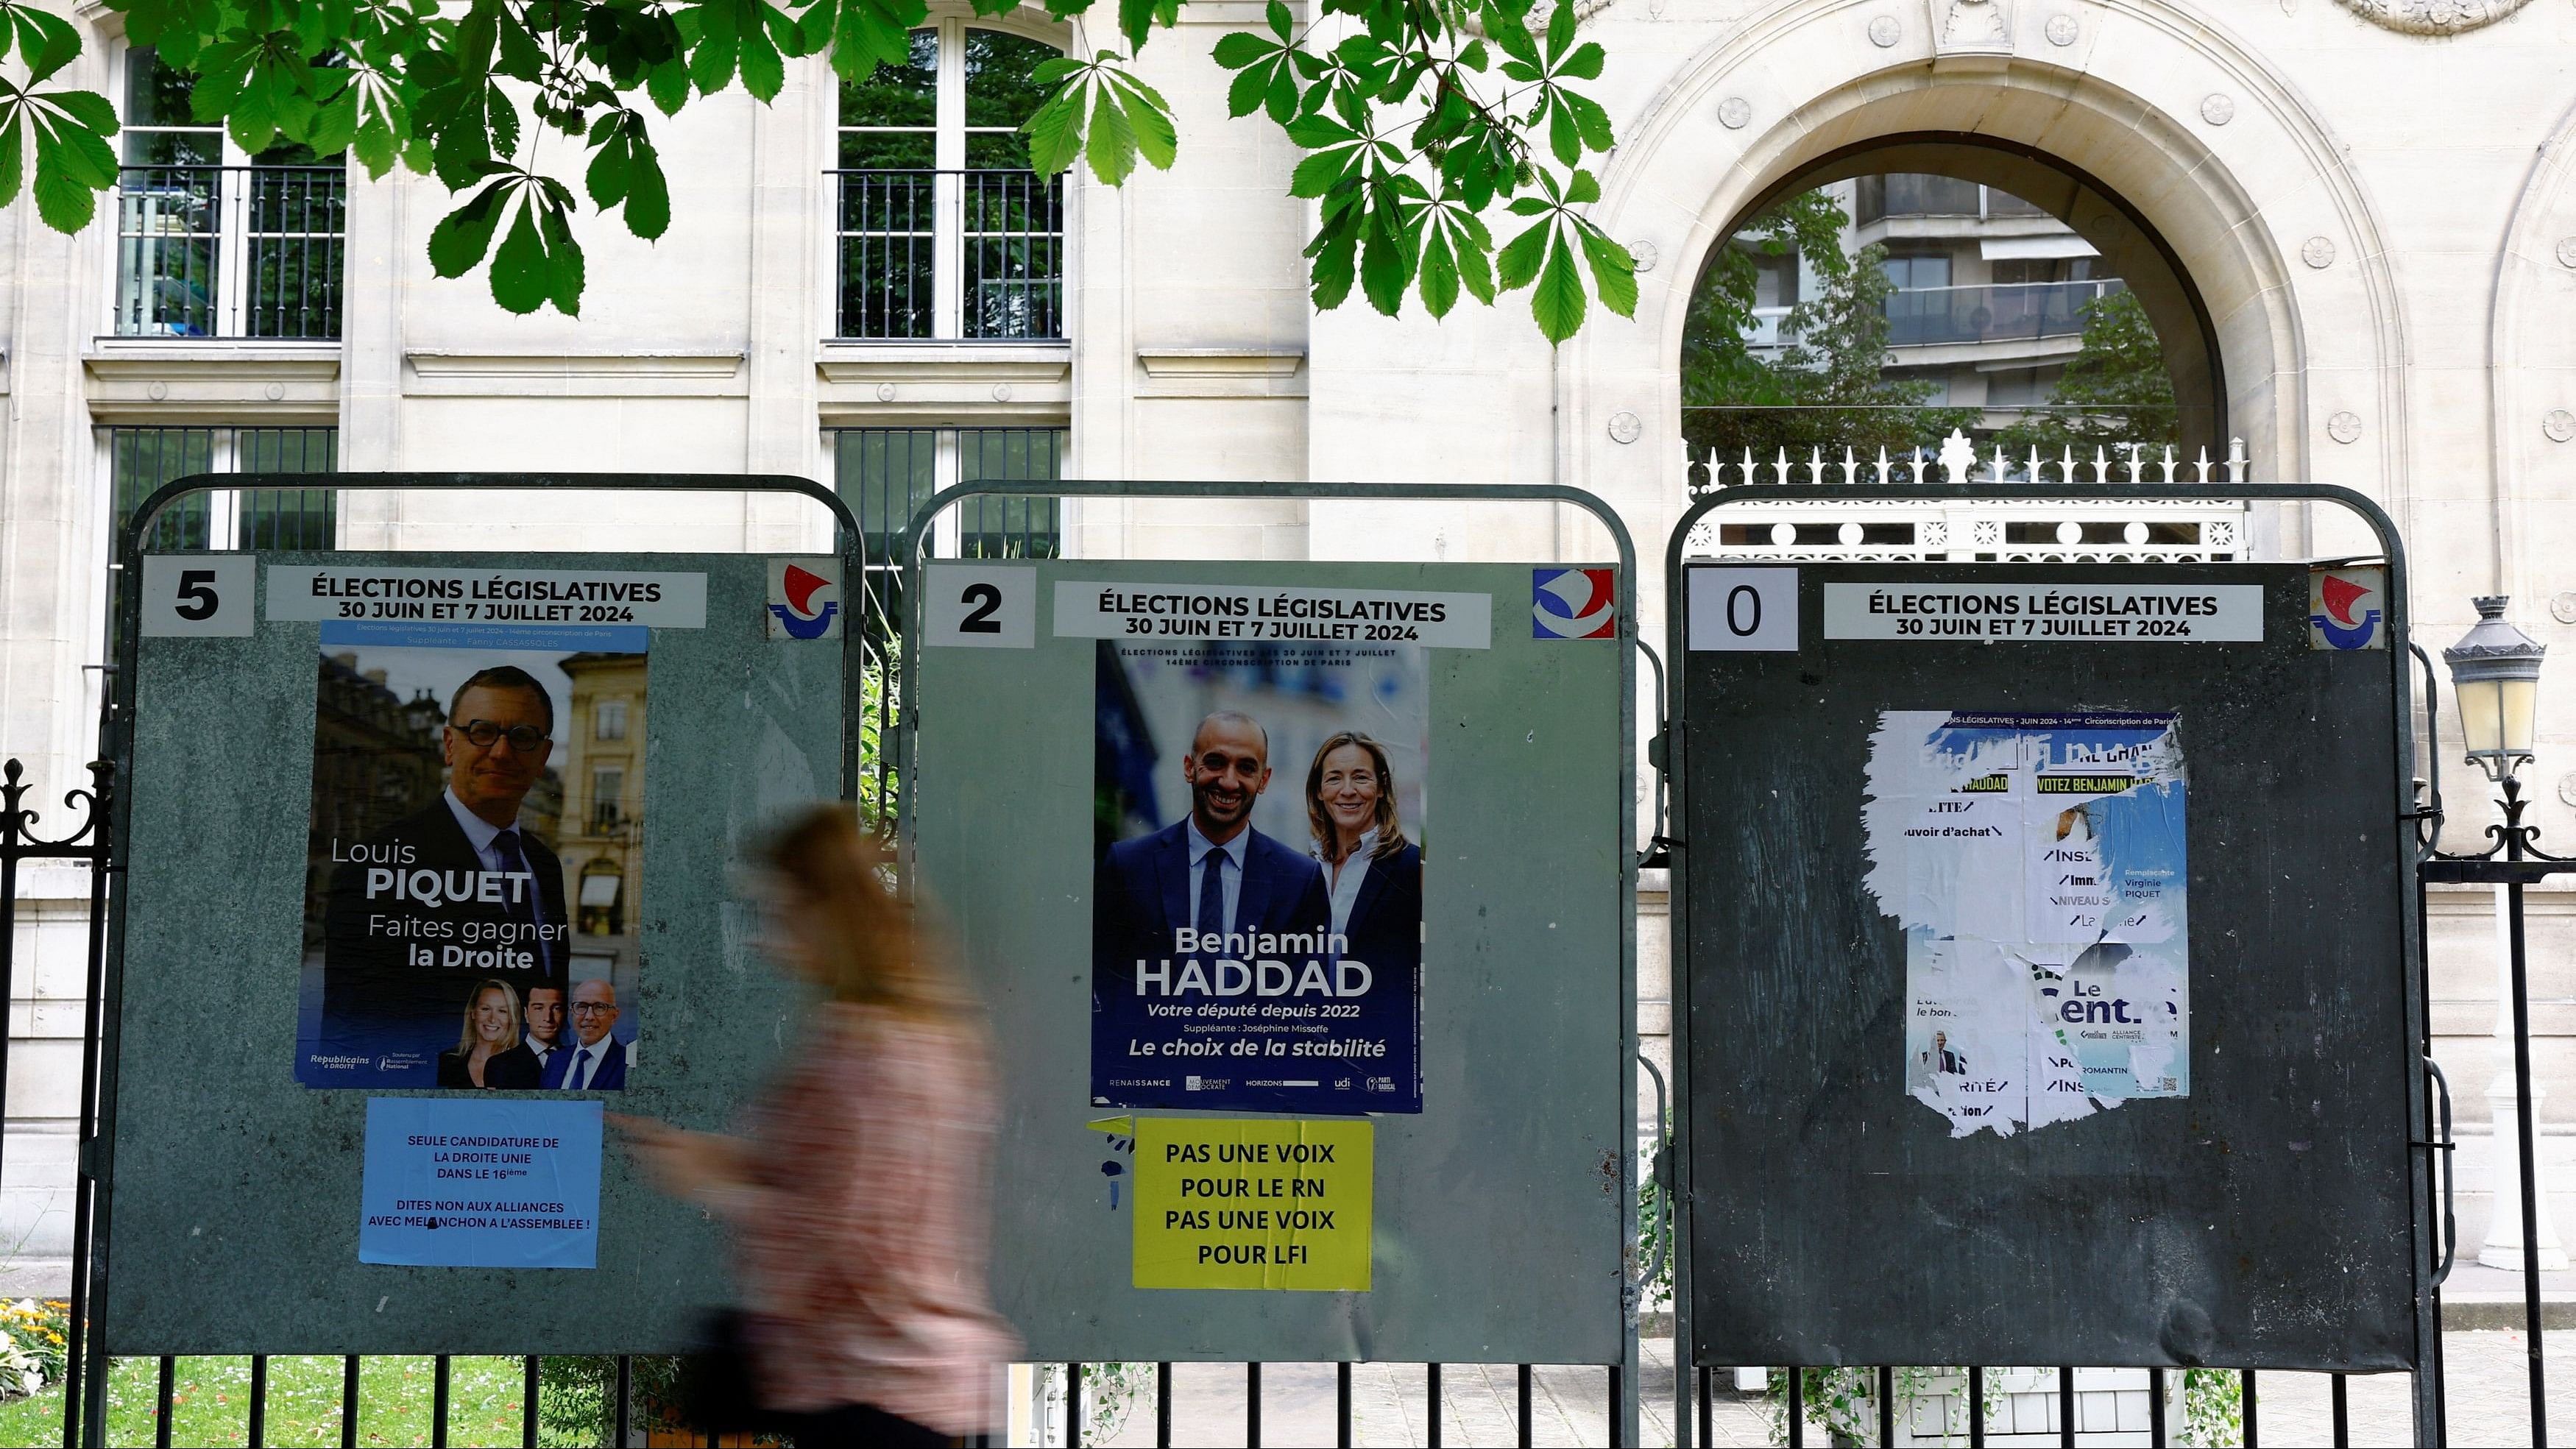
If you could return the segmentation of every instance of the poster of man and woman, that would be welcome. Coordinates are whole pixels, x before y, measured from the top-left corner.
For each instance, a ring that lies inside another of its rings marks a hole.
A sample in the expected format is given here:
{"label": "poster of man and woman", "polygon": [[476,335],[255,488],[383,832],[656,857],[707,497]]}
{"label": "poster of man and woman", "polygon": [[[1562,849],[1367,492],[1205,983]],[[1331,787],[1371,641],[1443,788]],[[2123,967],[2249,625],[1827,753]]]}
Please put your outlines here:
{"label": "poster of man and woman", "polygon": [[1427,666],[1421,644],[1102,643],[1098,647],[1095,717],[1092,1100],[1097,1106],[1355,1114],[1419,1112],[1423,851],[1429,722]]}
{"label": "poster of man and woman", "polygon": [[[641,875],[640,799],[644,750],[642,629],[631,652],[576,647],[455,648],[375,642],[366,625],[325,625],[318,676],[296,1076],[314,1088],[616,1091],[629,1084],[638,1047],[633,884]],[[546,646],[546,630],[518,630],[508,645]]]}

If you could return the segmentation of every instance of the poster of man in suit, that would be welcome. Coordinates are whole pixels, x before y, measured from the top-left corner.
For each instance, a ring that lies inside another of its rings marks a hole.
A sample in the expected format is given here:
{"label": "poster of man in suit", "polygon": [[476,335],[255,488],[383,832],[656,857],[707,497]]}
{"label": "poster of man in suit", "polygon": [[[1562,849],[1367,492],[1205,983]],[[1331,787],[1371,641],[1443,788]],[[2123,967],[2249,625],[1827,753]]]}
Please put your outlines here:
{"label": "poster of man in suit", "polygon": [[296,1076],[312,1088],[496,1090],[614,1090],[624,1087],[635,1052],[637,955],[629,927],[640,863],[645,655],[566,648],[459,648],[335,641],[326,633],[319,664]]}
{"label": "poster of man in suit", "polygon": [[1422,645],[1226,641],[1155,644],[1104,641],[1099,645],[1095,721],[1092,1100],[1099,1107],[1184,1107],[1292,1113],[1405,1113],[1421,1111],[1422,871],[1429,722],[1428,675]]}

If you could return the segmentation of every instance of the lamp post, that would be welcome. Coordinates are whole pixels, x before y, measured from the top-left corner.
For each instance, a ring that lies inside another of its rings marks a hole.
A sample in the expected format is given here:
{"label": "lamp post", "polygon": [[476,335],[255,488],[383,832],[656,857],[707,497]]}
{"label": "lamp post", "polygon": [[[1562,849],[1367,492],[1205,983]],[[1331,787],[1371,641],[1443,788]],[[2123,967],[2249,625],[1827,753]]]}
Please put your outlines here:
{"label": "lamp post", "polygon": [[[2540,1270],[2564,1270],[2569,1261],[2556,1232],[2530,1142],[2510,1158],[2500,1150],[2510,1131],[2520,1137],[2525,1116],[2535,1119],[2546,1093],[2508,1065],[2518,1040],[2528,1043],[2527,1023],[2515,1015],[2528,993],[2514,975],[2513,934],[2519,929],[2518,884],[2498,883],[2490,887],[2495,894],[2498,1070],[2488,1090],[2497,1147],[2492,1178],[2494,1209],[2478,1261],[2488,1266],[2522,1270],[2528,1257]],[[2502,618],[2505,598],[2475,599],[2482,618],[2459,643],[2444,652],[2460,707],[2467,759],[2503,790],[2503,845],[2506,860],[2520,860],[2531,841],[2519,818],[2527,803],[2521,797],[2517,770],[2533,757],[2538,676],[2545,649]],[[2506,1203],[2523,1201],[2520,1213],[2507,1216]],[[2527,1174],[2533,1190],[2521,1192]]]}
{"label": "lamp post", "polygon": [[2552,1267],[2564,1268],[2568,1260],[2540,1206],[2535,1138],[2536,1090],[2532,1080],[2524,890],[2567,864],[2537,847],[2535,827],[2526,825],[2518,769],[2533,758],[2538,678],[2545,649],[2502,618],[2507,598],[2491,596],[2473,599],[2481,619],[2459,643],[2444,651],[2460,710],[2468,762],[2477,765],[2500,790],[2503,823],[2488,828],[2491,843],[2485,851],[2463,856],[2444,855],[2426,863],[2428,880],[2436,866],[2449,865],[2443,878],[2484,881],[2499,892],[2499,923],[2503,937],[2498,1038],[2510,1037],[2510,1083],[2501,1075],[2489,1091],[2500,1147],[2509,1109],[2517,1152],[2511,1160],[2497,1152],[2496,1218],[2503,1216],[2507,1172],[2519,1207],[2512,1240],[2500,1240],[2492,1220],[2481,1263],[2518,1267],[2523,1275],[2534,1444],[2547,1445],[2539,1295],[2544,1250]]}

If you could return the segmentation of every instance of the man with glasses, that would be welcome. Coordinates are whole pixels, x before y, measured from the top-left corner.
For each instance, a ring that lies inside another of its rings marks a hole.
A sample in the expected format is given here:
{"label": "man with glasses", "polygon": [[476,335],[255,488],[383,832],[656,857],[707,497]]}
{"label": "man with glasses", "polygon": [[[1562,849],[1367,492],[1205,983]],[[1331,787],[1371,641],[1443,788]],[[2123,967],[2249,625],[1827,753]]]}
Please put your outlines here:
{"label": "man with glasses", "polygon": [[556,854],[520,827],[520,810],[551,756],[554,707],[545,687],[524,669],[505,665],[477,670],[453,693],[440,741],[448,782],[439,799],[361,842],[332,842],[335,868],[326,918],[321,1055],[370,1058],[354,1086],[429,1085],[437,1052],[450,1045],[467,996],[486,978],[502,979],[532,999],[535,990],[561,990],[569,967],[564,874]]}
{"label": "man with glasses", "polygon": [[619,1013],[613,982],[594,977],[577,983],[572,990],[572,1018],[577,1044],[557,1052],[546,1068],[542,1087],[570,1090],[621,1090],[625,1085],[627,1046],[611,1035]]}

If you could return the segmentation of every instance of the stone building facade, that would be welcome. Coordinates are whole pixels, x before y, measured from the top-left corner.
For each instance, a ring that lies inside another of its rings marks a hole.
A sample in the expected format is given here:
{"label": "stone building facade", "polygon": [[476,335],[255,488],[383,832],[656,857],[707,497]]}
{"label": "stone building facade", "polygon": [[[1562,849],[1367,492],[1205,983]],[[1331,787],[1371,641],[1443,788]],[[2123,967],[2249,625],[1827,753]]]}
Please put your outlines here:
{"label": "stone building facade", "polygon": [[[447,199],[423,179],[207,179],[257,166],[168,124],[90,233],[55,236],[23,204],[0,216],[0,744],[57,793],[92,753],[109,530],[144,485],[176,466],[747,471],[836,479],[865,498],[875,539],[938,482],[980,476],[1568,483],[1612,501],[1650,560],[1689,501],[1675,368],[1689,288],[1706,253],[1767,199],[1867,174],[1934,174],[2000,189],[2054,217],[2138,295],[2166,341],[2189,449],[2240,446],[2255,478],[2350,485],[2385,504],[2409,540],[2421,638],[2438,647],[2467,628],[2472,594],[2510,593],[2519,625],[2563,650],[2576,621],[2576,578],[2563,573],[2576,473],[2576,7],[2537,0],[1602,0],[1583,22],[1611,57],[1598,91],[1618,126],[1593,215],[1641,259],[1635,319],[1601,318],[1552,352],[1516,298],[1446,320],[1310,309],[1300,253],[1314,218],[1286,189],[1296,153],[1266,124],[1228,122],[1213,38],[1259,21],[1250,0],[1199,0],[1142,61],[1181,119],[1180,161],[1111,192],[1075,176],[1060,191],[993,192],[969,62],[978,29],[1086,53],[1112,38],[1030,7],[987,21],[942,0],[913,107],[852,118],[822,61],[795,62],[774,105],[728,92],[666,127],[676,221],[655,246],[593,224],[584,316],[508,317],[475,280],[436,280],[424,244]],[[1608,545],[1587,521],[1553,505],[1113,502],[975,516],[946,529],[942,546],[1143,557],[1599,560]],[[596,498],[360,494],[333,501],[275,493],[226,495],[195,516],[196,543],[316,539],[356,547],[808,550],[825,536],[817,510],[794,500],[708,495],[602,508]],[[7,1234],[35,1225],[69,1153],[19,1149],[69,1115],[79,984],[77,874],[40,871],[11,1008]],[[2433,1019],[2467,1118],[2494,1070],[2492,945],[2485,897],[2446,893],[2437,904]],[[2576,894],[2539,893],[2535,990],[2552,1119],[2576,1103]],[[2544,696],[2537,815],[2547,839],[2576,840],[2576,688]],[[2247,549],[2273,557],[2356,552],[2365,536],[2335,515],[2292,509],[2257,518]],[[870,136],[903,132],[928,145],[927,224],[896,223]],[[138,97],[112,13],[78,11],[92,44],[74,83]],[[1660,913],[1649,891],[1646,1026],[1662,1029]],[[239,282],[263,256],[306,268],[285,299]],[[896,308],[851,307],[851,280],[928,289]],[[1639,579],[1646,637],[1661,647],[1662,581]],[[2454,768],[2455,844],[2482,824]],[[2462,1186],[2485,1182],[2473,1140]]]}

